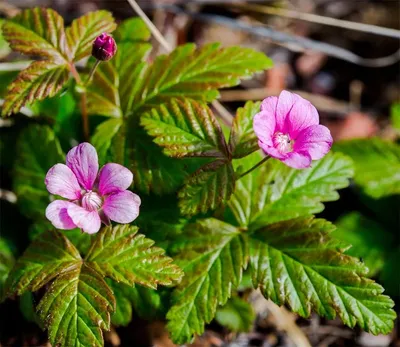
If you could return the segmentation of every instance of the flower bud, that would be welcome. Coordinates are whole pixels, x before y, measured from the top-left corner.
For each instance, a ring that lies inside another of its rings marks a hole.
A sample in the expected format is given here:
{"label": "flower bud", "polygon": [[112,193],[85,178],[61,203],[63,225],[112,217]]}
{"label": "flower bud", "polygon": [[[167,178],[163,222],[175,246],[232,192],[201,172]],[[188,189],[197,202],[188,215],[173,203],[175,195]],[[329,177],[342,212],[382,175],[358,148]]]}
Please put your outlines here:
{"label": "flower bud", "polygon": [[92,50],[92,56],[93,56],[97,59],[103,61],[107,61],[111,59],[115,54],[117,50],[117,46],[113,37],[107,34],[107,33],[103,33],[100,35],[94,40]]}

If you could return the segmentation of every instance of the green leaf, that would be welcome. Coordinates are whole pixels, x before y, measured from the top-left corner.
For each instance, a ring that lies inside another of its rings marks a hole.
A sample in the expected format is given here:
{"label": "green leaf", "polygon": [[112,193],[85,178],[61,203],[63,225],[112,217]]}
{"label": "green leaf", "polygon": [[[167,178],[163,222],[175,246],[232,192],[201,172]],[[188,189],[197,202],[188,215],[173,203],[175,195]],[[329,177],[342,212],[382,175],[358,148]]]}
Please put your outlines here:
{"label": "green leaf", "polygon": [[15,260],[13,254],[9,245],[4,238],[0,238],[0,299],[1,301],[5,293],[4,290],[4,285],[6,281],[8,275],[10,271],[14,264]]}
{"label": "green leaf", "polygon": [[120,283],[111,280],[107,280],[114,293],[116,300],[116,310],[111,318],[112,324],[119,326],[127,326],[132,319],[132,304],[136,314],[137,314],[143,319],[153,319],[157,317],[160,311],[162,305],[160,296],[156,290],[145,288],[139,285],[133,287],[120,282]]}
{"label": "green leaf", "polygon": [[2,32],[3,31],[2,27],[5,21],[4,19],[0,19],[0,59],[3,59],[8,56],[8,55],[11,51],[11,48],[10,48],[8,43],[5,39]]}
{"label": "green leaf", "polygon": [[253,119],[255,115],[260,111],[260,102],[255,102],[248,101],[243,108],[239,108],[235,117],[232,128],[229,141],[229,145],[233,158],[241,158],[246,156],[259,149],[258,140],[253,129]]}
{"label": "green leaf", "polygon": [[67,347],[78,346],[103,346],[102,329],[110,330],[110,314],[115,308],[115,301],[113,293],[101,276],[86,264],[79,262],[64,272],[60,274],[50,287],[37,307],[40,317],[44,322],[49,331],[49,339],[53,346],[60,345]]}
{"label": "green leaf", "polygon": [[[328,155],[312,164],[312,168],[301,170],[291,168],[276,160],[271,159],[250,174],[236,181],[236,189],[228,205],[238,224],[243,227],[255,228],[280,221],[321,212],[324,208],[322,202],[338,200],[339,196],[336,190],[345,187],[349,184],[348,180],[353,174],[352,161],[348,158],[338,153]],[[262,159],[260,155],[255,154],[252,158]],[[237,164],[246,163],[247,159],[238,162]]]}
{"label": "green leaf", "polygon": [[250,261],[254,285],[260,287],[264,295],[280,305],[286,304],[290,306],[291,310],[303,317],[308,317],[313,309],[320,315],[332,320],[337,314],[347,326],[353,327],[357,324],[363,329],[374,334],[388,334],[393,328],[393,321],[397,315],[391,308],[395,305],[389,297],[382,295],[383,289],[380,285],[365,277],[368,270],[363,264],[356,259],[344,254],[345,245],[333,239],[329,235],[334,228],[332,224],[323,220],[308,218],[304,219],[296,219],[275,224],[262,228],[251,235],[250,246]]}
{"label": "green leaf", "polygon": [[234,191],[235,185],[235,175],[231,163],[221,160],[220,160],[209,163],[202,167],[189,177],[186,180],[184,186],[178,193],[179,201],[179,206],[182,214],[192,216],[199,213],[204,213],[211,209],[212,210],[216,209],[218,206],[228,201]]}
{"label": "green leaf", "polygon": [[140,284],[149,288],[157,288],[157,284],[166,285],[171,285],[180,280],[182,276],[182,272],[176,265],[172,264],[172,259],[164,255],[165,251],[157,247],[153,247],[154,241],[146,238],[142,234],[137,234],[138,228],[127,225],[120,225],[113,228],[109,227],[103,228],[96,236],[86,257],[86,261],[90,262],[91,266],[97,270],[105,276],[109,277],[116,281],[132,285],[136,283]]}
{"label": "green leaf", "polygon": [[256,317],[254,310],[250,303],[242,299],[237,297],[233,297],[223,306],[218,308],[216,314],[215,318],[218,323],[223,326],[235,332],[249,332],[251,329],[253,324]]}
{"label": "green leaf", "polygon": [[174,242],[174,247],[172,251],[174,258],[185,274],[182,281],[174,290],[172,297],[172,306],[167,315],[168,323],[168,329],[174,342],[180,344],[188,342],[194,334],[202,334],[204,330],[204,324],[210,322],[214,317],[218,305],[225,305],[232,292],[239,284],[242,276],[242,269],[246,266],[247,258],[247,250],[246,239],[237,228],[218,220],[210,218],[188,225],[181,238]]}
{"label": "green leaf", "polygon": [[104,115],[104,116],[120,118],[122,117],[122,112],[120,104],[119,87],[119,78],[118,73],[114,65],[109,62],[99,64],[87,90],[87,110],[89,115]]}
{"label": "green leaf", "polygon": [[149,135],[154,137],[154,142],[163,148],[166,155],[173,157],[212,157],[223,158],[228,156],[228,150],[220,125],[206,104],[189,99],[172,99],[171,101],[158,107],[153,109],[141,117],[141,124],[146,130]]}
{"label": "green leaf", "polygon": [[353,246],[346,252],[346,253],[352,256],[361,258],[369,270],[369,276],[371,277],[381,270],[384,265],[385,259],[385,254],[391,247],[393,243],[393,239],[392,235],[384,230],[379,224],[357,212],[353,212],[341,217],[336,223],[338,228],[331,234],[336,238]]}
{"label": "green leaf", "polygon": [[393,128],[398,132],[400,132],[400,104],[399,102],[397,103],[392,104],[391,109],[391,113],[390,115]]}
{"label": "green leaf", "polygon": [[22,131],[17,142],[17,153],[14,168],[14,177],[13,188],[18,198],[18,203],[23,213],[32,218],[42,220],[47,206],[50,202],[50,196],[46,189],[44,182],[47,171],[55,164],[65,161],[64,155],[62,151],[59,143],[53,131],[48,126],[32,125]]}
{"label": "green leaf", "polygon": [[24,10],[19,14],[6,22],[3,26],[3,36],[9,42],[12,49],[18,52],[29,55],[38,56],[60,63],[66,63],[68,55],[65,38],[64,20],[55,10],[36,7],[36,8]]}
{"label": "green leaf", "polygon": [[66,38],[70,53],[71,60],[78,61],[91,54],[92,45],[95,38],[104,32],[110,33],[117,28],[111,13],[105,10],[101,11],[90,12],[73,21],[72,22],[70,27],[66,29]]}
{"label": "green leaf", "polygon": [[378,138],[370,139],[358,139],[339,142],[334,145],[334,150],[342,152],[351,157],[354,161],[356,171],[354,179],[357,185],[361,186],[365,193],[376,199],[382,197],[400,193],[400,146],[394,143],[388,142]]}
{"label": "green leaf", "polygon": [[181,186],[187,174],[187,167],[189,163],[182,159],[170,158],[163,154],[161,148],[154,143],[149,135],[142,128],[137,125],[131,125],[124,128],[125,132],[121,131],[116,138],[112,148],[115,158],[121,158],[121,162],[133,172],[135,188],[146,195],[152,192],[159,195],[175,192]]}
{"label": "green leaf", "polygon": [[39,238],[33,241],[25,252],[17,261],[15,265],[9,274],[6,283],[7,295],[15,294],[20,295],[27,291],[36,291],[60,274],[61,272],[65,271],[75,264],[82,260],[78,251],[70,241],[62,234],[56,231],[48,231]]}
{"label": "green leaf", "polygon": [[172,97],[183,96],[202,101],[211,101],[218,97],[218,88],[229,87],[239,84],[241,78],[250,77],[253,73],[272,67],[272,61],[263,54],[247,48],[237,47],[221,48],[218,43],[206,45],[199,49],[193,44],[187,44],[179,47],[167,56],[159,56],[147,70],[143,78],[142,83],[135,96],[135,100],[132,104],[132,112],[137,113],[139,109],[154,107]]}
{"label": "green leaf", "polygon": [[95,132],[91,140],[91,142],[96,149],[98,154],[99,163],[105,164],[108,160],[108,152],[112,143],[113,138],[117,135],[122,125],[122,119],[110,119],[102,123],[97,127]]}
{"label": "green leaf", "polygon": [[114,33],[114,38],[118,44],[125,42],[131,42],[148,41],[151,37],[150,31],[147,26],[141,18],[137,17],[132,17],[122,22]]}
{"label": "green leaf", "polygon": [[53,96],[57,94],[68,80],[69,76],[68,66],[66,64],[62,65],[57,64],[46,61],[35,61],[26,69],[21,71],[13,82],[9,85],[2,109],[2,115],[5,116],[16,113],[24,106],[28,103],[38,100],[43,100],[44,98]]}

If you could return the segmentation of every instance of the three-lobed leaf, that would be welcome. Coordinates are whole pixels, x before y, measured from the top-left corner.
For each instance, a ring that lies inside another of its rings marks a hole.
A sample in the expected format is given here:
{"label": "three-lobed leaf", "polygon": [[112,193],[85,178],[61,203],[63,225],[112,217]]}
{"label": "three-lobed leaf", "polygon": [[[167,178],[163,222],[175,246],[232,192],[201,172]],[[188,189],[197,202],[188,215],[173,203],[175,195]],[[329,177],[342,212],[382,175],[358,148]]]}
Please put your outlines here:
{"label": "three-lobed leaf", "polygon": [[212,157],[223,158],[228,156],[228,150],[220,125],[206,104],[189,99],[171,99],[171,101],[153,109],[141,117],[141,124],[150,136],[154,137],[154,142],[163,148],[166,155],[173,157]]}
{"label": "three-lobed leaf", "polygon": [[254,285],[261,288],[264,295],[280,305],[288,304],[293,311],[304,317],[308,317],[313,309],[320,315],[333,320],[337,314],[347,326],[353,327],[357,324],[363,329],[374,334],[388,334],[393,328],[393,321],[396,315],[392,308],[394,304],[389,297],[382,295],[383,287],[366,277],[368,270],[358,259],[342,254],[348,246],[332,239],[329,235],[335,227],[331,224],[323,220],[308,218],[301,218],[270,225],[260,229],[250,235],[250,264]]}
{"label": "three-lobed leaf", "polygon": [[365,193],[375,199],[400,193],[400,145],[377,138],[371,139],[357,139],[339,142],[334,145],[334,149],[347,155],[353,159],[355,167],[355,174],[354,179],[357,185],[361,187]]}
{"label": "three-lobed leaf", "polygon": [[199,213],[204,213],[209,210],[213,210],[229,200],[235,188],[235,174],[231,163],[223,160],[218,160],[203,166],[186,179],[183,187],[178,194],[181,213],[188,216],[192,216]]}
{"label": "three-lobed leaf", "polygon": [[146,238],[142,234],[137,234],[138,228],[127,225],[119,225],[113,228],[109,227],[103,228],[98,234],[87,254],[85,260],[100,273],[116,281],[131,285],[138,283],[146,287],[156,289],[158,284],[165,285],[171,285],[180,280],[182,276],[182,272],[176,265],[172,264],[172,259],[164,255],[165,251],[157,247],[153,247],[154,241]]}
{"label": "three-lobed leaf", "polygon": [[[321,212],[324,208],[322,202],[338,200],[339,196],[336,190],[348,186],[349,180],[353,174],[352,160],[341,154],[337,153],[327,155],[322,159],[313,163],[311,168],[302,170],[293,169],[276,160],[271,159],[258,169],[236,181],[236,189],[228,204],[238,224],[245,227],[255,228],[280,221]],[[262,157],[258,153],[243,161],[238,164]]]}
{"label": "three-lobed leaf", "polygon": [[253,119],[255,115],[259,112],[260,108],[260,102],[256,102],[248,101],[243,108],[238,108],[236,116],[233,122],[232,129],[230,134],[229,145],[231,153],[233,158],[242,158],[250,154],[259,149],[258,140],[253,129]]}
{"label": "three-lobed leaf", "polygon": [[174,258],[185,274],[182,281],[174,290],[172,296],[172,306],[167,315],[168,323],[168,329],[174,342],[180,344],[188,342],[194,334],[201,334],[204,330],[204,324],[210,322],[214,317],[218,305],[225,305],[232,292],[239,284],[242,276],[242,270],[247,261],[247,252],[246,239],[237,228],[218,220],[210,218],[198,221],[194,224],[187,225],[184,234],[173,243],[172,250]]}
{"label": "three-lobed leaf", "polygon": [[92,45],[95,38],[104,32],[109,33],[115,30],[116,26],[111,13],[103,10],[100,11],[90,12],[85,15],[73,20],[70,27],[66,29],[66,40],[68,45],[70,58],[73,61],[78,61],[91,54]]}

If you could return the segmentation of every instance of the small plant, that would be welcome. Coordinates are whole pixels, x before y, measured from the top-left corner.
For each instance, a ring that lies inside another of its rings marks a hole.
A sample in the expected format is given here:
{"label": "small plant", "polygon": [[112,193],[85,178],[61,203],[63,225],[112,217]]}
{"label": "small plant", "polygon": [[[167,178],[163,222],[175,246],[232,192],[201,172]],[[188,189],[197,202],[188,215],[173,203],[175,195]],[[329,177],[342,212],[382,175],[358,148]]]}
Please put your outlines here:
{"label": "small plant", "polygon": [[[328,129],[320,124],[316,108],[299,96],[285,91],[260,103],[248,102],[238,110],[230,130],[221,125],[208,105],[219,96],[218,89],[238,85],[241,80],[273,66],[268,57],[251,49],[238,47],[222,48],[217,43],[198,48],[192,44],[180,46],[168,55],[159,56],[152,63],[148,62],[150,32],[139,18],[130,19],[116,26],[111,14],[105,11],[92,12],[74,21],[65,29],[62,17],[51,9],[36,8],[24,11],[3,24],[3,34],[13,50],[38,58],[9,85],[2,109],[3,117],[18,113],[23,106],[30,106],[38,116],[20,132],[15,155],[13,185],[21,212],[33,222],[29,232],[33,240],[23,255],[14,262],[5,244],[1,244],[1,285],[5,297],[44,290],[36,311],[54,346],[103,346],[103,332],[113,325],[127,325],[132,317],[132,309],[143,318],[166,317],[168,330],[173,341],[179,344],[187,343],[215,318],[235,330],[247,330],[254,315],[245,301],[235,295],[242,282],[244,270],[251,276],[252,286],[279,305],[285,305],[304,318],[313,311],[330,320],[338,316],[350,327],[358,326],[374,334],[387,334],[392,330],[395,317],[392,299],[382,294],[384,288],[367,277],[368,269],[360,260],[347,254],[348,244],[333,237],[336,228],[331,222],[313,216],[324,209],[323,203],[339,199],[337,190],[348,186],[354,172],[352,157],[356,162],[355,182],[375,197],[398,192],[398,177],[379,185],[372,183],[382,177],[360,174],[358,156],[365,146],[342,144],[331,154],[332,138]],[[399,165],[399,145],[377,141],[369,143]],[[225,323],[225,316],[239,309],[247,314],[235,324]],[[46,118],[46,104],[51,99],[62,112]]]}

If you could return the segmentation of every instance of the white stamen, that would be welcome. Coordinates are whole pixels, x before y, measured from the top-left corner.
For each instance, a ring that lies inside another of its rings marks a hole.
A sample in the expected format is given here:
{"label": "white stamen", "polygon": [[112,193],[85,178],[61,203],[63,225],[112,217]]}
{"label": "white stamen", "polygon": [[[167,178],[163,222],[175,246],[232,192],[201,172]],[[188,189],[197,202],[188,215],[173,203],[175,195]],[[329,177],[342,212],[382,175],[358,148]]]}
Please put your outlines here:
{"label": "white stamen", "polygon": [[274,146],[280,153],[285,154],[293,151],[294,140],[291,140],[289,134],[284,134],[280,132],[276,132],[273,137],[273,142]]}
{"label": "white stamen", "polygon": [[103,203],[103,201],[101,197],[98,193],[91,191],[89,191],[83,196],[82,201],[82,207],[89,211],[94,211],[100,209]]}

